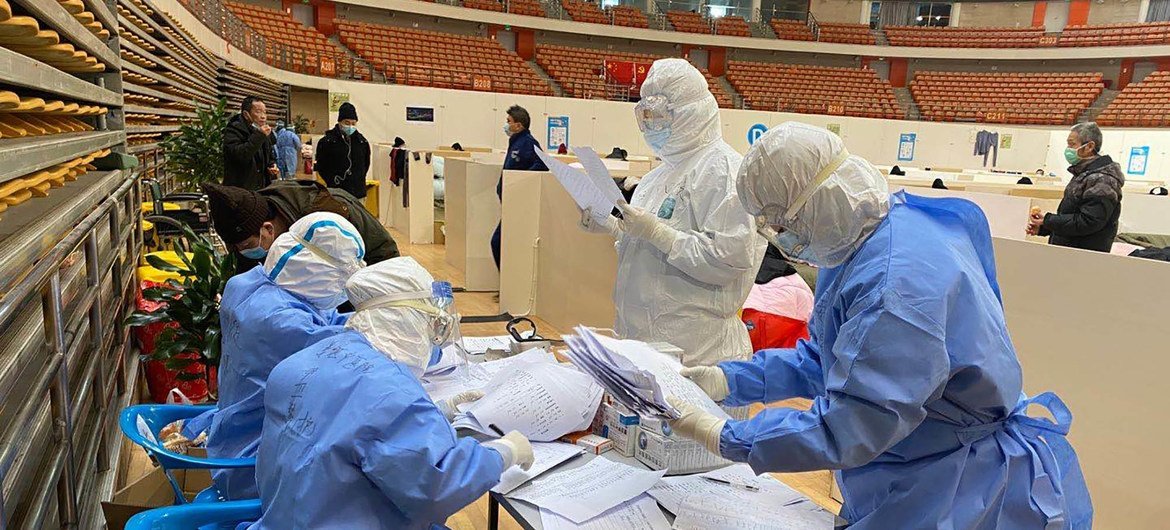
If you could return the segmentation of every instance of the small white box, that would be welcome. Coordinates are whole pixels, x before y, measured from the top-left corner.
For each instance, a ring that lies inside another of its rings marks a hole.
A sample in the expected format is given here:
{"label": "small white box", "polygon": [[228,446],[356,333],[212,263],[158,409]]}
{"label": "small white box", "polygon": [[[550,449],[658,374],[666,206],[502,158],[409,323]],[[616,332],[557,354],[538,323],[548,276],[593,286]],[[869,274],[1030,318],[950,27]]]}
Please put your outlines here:
{"label": "small white box", "polygon": [[611,449],[613,445],[612,440],[596,435],[591,434],[581,437],[576,441],[575,445],[585,448],[587,452],[597,455],[599,455]]}
{"label": "small white box", "polygon": [[634,449],[637,443],[637,435],[639,427],[639,420],[638,416],[628,411],[619,405],[603,402],[600,407],[592,425],[592,433],[611,440],[613,449],[624,457],[634,457]]}
{"label": "small white box", "polygon": [[[710,452],[698,442],[668,434],[664,435],[643,425],[639,426],[637,438],[638,442],[635,452],[636,459],[654,470],[667,470],[667,475],[683,474],[708,471],[728,465],[732,462]],[[663,426],[666,422],[660,422]]]}

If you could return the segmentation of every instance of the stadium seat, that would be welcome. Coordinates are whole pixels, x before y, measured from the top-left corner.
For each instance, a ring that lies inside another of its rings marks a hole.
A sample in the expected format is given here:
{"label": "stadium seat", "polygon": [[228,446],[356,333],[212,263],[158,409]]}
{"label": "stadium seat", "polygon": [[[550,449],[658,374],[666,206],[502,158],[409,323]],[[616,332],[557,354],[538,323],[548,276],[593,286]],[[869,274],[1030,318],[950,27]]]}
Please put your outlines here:
{"label": "stadium seat", "polygon": [[1111,126],[1129,126],[1166,127],[1170,126],[1170,71],[1155,71],[1139,82],[1127,85],[1101,113],[1097,118],[1098,124]]}
{"label": "stadium seat", "polygon": [[727,79],[744,98],[744,108],[786,112],[846,115],[875,118],[896,119],[904,117],[888,81],[878,78],[875,72],[866,69],[736,61],[730,61]]}
{"label": "stadium seat", "polygon": [[964,121],[1019,124],[1050,125],[1066,125],[1074,123],[1079,115],[1089,108],[1103,90],[1102,73],[994,73],[972,72],[924,72],[916,73],[910,84],[911,93],[923,119],[934,121]]}

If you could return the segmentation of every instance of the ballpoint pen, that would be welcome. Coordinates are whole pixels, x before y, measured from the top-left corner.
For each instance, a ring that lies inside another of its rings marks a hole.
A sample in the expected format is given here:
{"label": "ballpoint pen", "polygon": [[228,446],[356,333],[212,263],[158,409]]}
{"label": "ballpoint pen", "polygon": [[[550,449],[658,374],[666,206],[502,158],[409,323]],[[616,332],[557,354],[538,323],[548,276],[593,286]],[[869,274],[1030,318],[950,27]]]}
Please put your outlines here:
{"label": "ballpoint pen", "polygon": [[729,481],[715,478],[711,477],[704,476],[700,477],[706,480],[734,487],[743,489],[749,491],[758,492],[760,488],[754,485],[742,483],[736,483]]}

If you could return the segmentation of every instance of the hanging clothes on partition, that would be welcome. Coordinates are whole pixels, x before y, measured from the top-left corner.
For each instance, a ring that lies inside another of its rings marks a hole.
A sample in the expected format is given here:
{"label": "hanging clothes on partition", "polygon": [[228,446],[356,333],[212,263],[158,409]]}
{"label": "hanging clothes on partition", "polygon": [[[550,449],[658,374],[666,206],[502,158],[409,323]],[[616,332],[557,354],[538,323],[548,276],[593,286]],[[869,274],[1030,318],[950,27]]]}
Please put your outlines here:
{"label": "hanging clothes on partition", "polygon": [[987,168],[987,162],[988,154],[992,155],[992,167],[995,167],[997,164],[999,137],[998,133],[996,133],[984,130],[980,130],[977,134],[974,147],[974,156],[983,155],[983,166]]}
{"label": "hanging clothes on partition", "polygon": [[403,147],[405,143],[400,137],[396,137],[392,148],[389,155],[391,160],[389,181],[396,186],[402,187],[402,205],[405,209],[409,207],[409,169],[408,158],[409,150]]}

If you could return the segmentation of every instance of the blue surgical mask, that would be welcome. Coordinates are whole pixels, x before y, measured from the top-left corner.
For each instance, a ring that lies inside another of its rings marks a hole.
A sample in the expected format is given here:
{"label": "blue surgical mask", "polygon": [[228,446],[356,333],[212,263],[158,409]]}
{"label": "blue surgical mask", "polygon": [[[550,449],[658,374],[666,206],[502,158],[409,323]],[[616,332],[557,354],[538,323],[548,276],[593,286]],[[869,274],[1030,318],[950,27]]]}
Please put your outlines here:
{"label": "blue surgical mask", "polygon": [[647,143],[656,153],[661,152],[669,140],[671,131],[670,127],[665,128],[657,131],[651,130],[646,130],[643,134],[644,138]]}
{"label": "blue surgical mask", "polygon": [[341,128],[342,132],[346,135],[352,135],[357,130],[356,126],[342,125]]}
{"label": "blue surgical mask", "polygon": [[441,360],[443,353],[441,347],[437,345],[432,345],[432,353],[427,365],[428,367],[436,365]]}
{"label": "blue surgical mask", "polygon": [[770,244],[778,249],[787,261],[808,265],[812,265],[812,253],[808,244],[791,231],[779,231],[765,224],[759,223],[757,232],[767,240]]}
{"label": "blue surgical mask", "polygon": [[260,246],[247,249],[240,252],[242,256],[251,260],[264,260],[267,255],[267,250]]}

